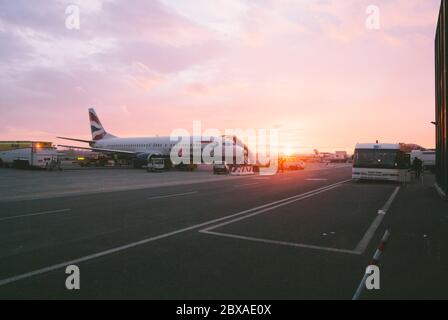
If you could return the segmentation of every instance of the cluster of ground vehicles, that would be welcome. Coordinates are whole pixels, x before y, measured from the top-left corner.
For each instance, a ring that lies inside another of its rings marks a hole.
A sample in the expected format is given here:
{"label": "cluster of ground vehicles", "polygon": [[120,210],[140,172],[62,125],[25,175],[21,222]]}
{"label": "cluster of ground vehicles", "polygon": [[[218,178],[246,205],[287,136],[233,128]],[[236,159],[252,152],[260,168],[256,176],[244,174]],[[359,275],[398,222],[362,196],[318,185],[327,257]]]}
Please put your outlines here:
{"label": "cluster of ground vehicles", "polygon": [[[305,170],[305,162],[296,157],[280,157],[278,160],[278,172],[288,171]],[[232,167],[233,166],[224,161],[215,161],[213,165],[213,174],[226,174],[230,173]],[[258,167],[256,166],[253,168],[254,172],[257,172]]]}
{"label": "cluster of ground vehicles", "polygon": [[304,170],[305,168],[305,162],[300,159],[299,158],[294,156],[289,156],[291,157],[281,157],[279,160],[279,171],[289,171]]}
{"label": "cluster of ground vehicles", "polygon": [[[357,144],[354,153],[352,175],[352,179],[381,180],[404,182],[409,181],[412,161],[416,158],[422,160],[425,169],[433,171],[435,167],[435,150],[405,150],[402,144],[372,143],[366,144]],[[40,168],[50,170],[61,169],[61,163],[59,159],[57,150],[51,142],[39,141],[0,141],[0,167],[31,168]],[[197,165],[183,164],[173,165],[169,157],[150,157],[146,166],[147,172],[160,172],[174,168],[184,171],[191,171],[196,169]],[[285,157],[278,158],[278,168],[279,172],[305,169],[305,162],[295,156]],[[225,161],[215,161],[213,165],[213,174],[229,174],[236,167]],[[82,157],[78,157],[79,165],[89,165],[89,159]],[[256,173],[256,167],[250,167]],[[105,157],[101,160],[105,161],[109,158]]]}
{"label": "cluster of ground vehicles", "polygon": [[0,167],[31,168],[38,168],[50,170],[61,169],[60,163],[58,159],[57,149],[53,146],[51,142],[35,141],[0,141]]}

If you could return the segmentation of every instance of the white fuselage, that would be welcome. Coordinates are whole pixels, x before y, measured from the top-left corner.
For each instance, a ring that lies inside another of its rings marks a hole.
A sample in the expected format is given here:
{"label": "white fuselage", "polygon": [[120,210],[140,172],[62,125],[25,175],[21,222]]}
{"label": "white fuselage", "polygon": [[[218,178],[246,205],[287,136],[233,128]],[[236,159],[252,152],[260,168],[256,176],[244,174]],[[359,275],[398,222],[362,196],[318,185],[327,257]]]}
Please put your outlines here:
{"label": "white fuselage", "polygon": [[143,137],[141,138],[115,138],[103,139],[95,143],[94,147],[106,149],[110,149],[127,151],[139,153],[148,153],[164,155],[169,155],[171,150],[176,144],[176,142],[171,141],[169,137]]}
{"label": "white fuselage", "polygon": [[[94,148],[117,150],[144,154],[155,155],[166,157],[170,156],[172,149],[176,147],[176,150],[182,149],[184,152],[196,150],[202,152],[206,146],[219,139],[215,137],[207,138],[190,136],[192,137],[181,137],[175,140],[171,140],[171,137],[147,137],[125,138],[108,138],[100,140],[93,145]],[[235,155],[244,155],[244,147],[240,146],[235,146],[235,150],[232,150],[233,145],[232,141],[227,140],[223,140],[222,144],[226,148],[223,152],[224,156],[227,152],[228,148],[231,147],[231,153]]]}

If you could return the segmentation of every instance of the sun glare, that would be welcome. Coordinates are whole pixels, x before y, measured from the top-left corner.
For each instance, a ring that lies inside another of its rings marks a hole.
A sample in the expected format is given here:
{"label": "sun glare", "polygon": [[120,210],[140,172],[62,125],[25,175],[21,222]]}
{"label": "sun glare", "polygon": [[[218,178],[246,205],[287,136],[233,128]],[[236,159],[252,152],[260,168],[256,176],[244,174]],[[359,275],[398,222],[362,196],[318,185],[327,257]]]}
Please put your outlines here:
{"label": "sun glare", "polygon": [[286,156],[290,156],[293,155],[294,152],[292,148],[290,147],[288,147],[283,150],[283,154]]}

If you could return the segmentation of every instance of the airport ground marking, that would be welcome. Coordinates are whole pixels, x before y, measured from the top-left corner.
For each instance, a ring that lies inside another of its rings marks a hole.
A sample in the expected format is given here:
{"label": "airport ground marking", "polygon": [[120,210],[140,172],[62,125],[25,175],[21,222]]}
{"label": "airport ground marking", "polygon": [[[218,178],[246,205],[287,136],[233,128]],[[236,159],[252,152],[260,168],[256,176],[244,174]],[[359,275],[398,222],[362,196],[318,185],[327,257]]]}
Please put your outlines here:
{"label": "airport ground marking", "polygon": [[352,179],[327,187],[317,191],[309,193],[299,197],[256,211],[247,215],[230,220],[204,229],[199,231],[201,233],[212,235],[251,241],[296,247],[333,252],[360,255],[361,253],[355,250],[342,249],[327,247],[298,243],[259,238],[219,232],[211,231],[222,227],[231,224],[247,219],[266,212],[271,211],[298,201],[306,199],[327,191],[334,189],[346,182]]}
{"label": "airport ground marking", "polygon": [[189,195],[196,194],[199,192],[197,191],[193,191],[189,192],[173,194],[164,195],[149,197],[148,200],[162,199],[174,197],[185,196]]}
{"label": "airport ground marking", "polygon": [[275,202],[271,205],[257,210],[254,209],[255,211],[244,216],[229,220],[224,222],[204,229],[199,232],[214,230],[215,229],[247,219],[265,212],[271,211],[280,207],[282,207],[301,200],[309,198],[316,195],[333,189],[338,187],[344,183],[352,180],[350,179],[348,180],[324,187],[318,189],[285,199],[282,201]]}
{"label": "airport ground marking", "polygon": [[33,213],[19,215],[7,217],[4,217],[0,218],[0,222],[10,220],[20,219],[23,218],[39,216],[43,215],[60,213],[65,212],[67,212],[73,210],[68,208],[66,209],[62,209],[47,211],[45,211]]}
{"label": "airport ground marking", "polygon": [[242,211],[219,218],[211,220],[191,226],[141,240],[106,250],[82,257],[45,267],[18,275],[2,279],[0,279],[0,287],[22,280],[41,275],[57,270],[66,268],[69,265],[78,265],[85,262],[100,258],[147,244],[151,242],[163,239],[183,233],[208,226],[213,224],[257,211],[264,208],[268,208],[272,206],[298,198],[321,191],[338,186],[352,180],[353,179],[350,179],[342,181],[326,186],[322,187],[294,196],[272,202],[253,208]]}
{"label": "airport ground marking", "polygon": [[216,182],[240,179],[247,179],[249,176],[223,176],[219,177],[215,177],[208,179],[204,179],[189,181],[169,181],[161,183],[141,184],[129,186],[125,186],[106,188],[100,187],[102,188],[93,189],[89,191],[84,191],[85,189],[81,188],[74,190],[70,190],[62,192],[48,191],[41,193],[36,193],[32,195],[22,196],[18,196],[0,197],[0,203],[8,203],[15,202],[32,200],[53,199],[77,196],[92,195],[109,193],[130,191],[160,188],[167,187],[182,186]]}
{"label": "airport ground marking", "polygon": [[295,247],[332,252],[359,255],[360,253],[352,250],[342,249],[312,245],[283,241],[273,240],[261,238],[252,237],[239,235],[227,233],[216,232],[212,231],[201,230],[200,232],[206,234],[243,240],[279,245]]}
{"label": "airport ground marking", "polygon": [[355,251],[362,253],[364,252],[370,243],[376,231],[380,225],[385,216],[389,209],[392,203],[396,197],[401,187],[397,186],[392,193],[382,208],[378,210],[377,215],[368,229],[363,237],[357,245]]}
{"label": "airport ground marking", "polygon": [[233,186],[236,188],[245,187],[258,185],[261,183],[257,182],[254,182],[256,183],[250,183],[237,185]]}
{"label": "airport ground marking", "polygon": [[[35,193],[31,195],[21,196],[16,196],[0,197],[0,203],[6,203],[23,201],[36,200],[61,198],[77,196],[118,192],[138,190],[151,189],[163,187],[182,186],[186,185],[207,183],[233,179],[245,179],[249,178],[254,179],[260,179],[260,176],[224,176],[219,178],[204,179],[179,183],[179,182],[170,181],[158,184],[141,184],[129,186],[123,186],[104,189],[104,188],[95,189],[87,191],[83,188],[73,190],[69,190],[62,192],[48,191],[40,193]],[[336,169],[342,169],[349,168],[351,165],[345,165],[343,166],[337,166],[325,168],[303,170],[303,171],[290,172],[291,174],[298,173],[304,173],[316,171],[326,171]],[[66,170],[65,172],[76,174],[82,170]]]}

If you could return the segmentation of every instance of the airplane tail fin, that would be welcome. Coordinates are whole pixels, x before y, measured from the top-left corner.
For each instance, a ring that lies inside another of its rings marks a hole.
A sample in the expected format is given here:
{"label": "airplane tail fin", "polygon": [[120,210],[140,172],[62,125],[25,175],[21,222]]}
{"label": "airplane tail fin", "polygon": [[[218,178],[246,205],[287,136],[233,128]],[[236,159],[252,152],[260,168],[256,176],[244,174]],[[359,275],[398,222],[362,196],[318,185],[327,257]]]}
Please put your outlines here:
{"label": "airplane tail fin", "polygon": [[89,117],[91,129],[92,136],[92,140],[98,141],[99,140],[110,138],[116,137],[112,135],[106,132],[106,131],[102,125],[94,109],[93,108],[89,108]]}

